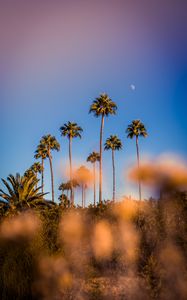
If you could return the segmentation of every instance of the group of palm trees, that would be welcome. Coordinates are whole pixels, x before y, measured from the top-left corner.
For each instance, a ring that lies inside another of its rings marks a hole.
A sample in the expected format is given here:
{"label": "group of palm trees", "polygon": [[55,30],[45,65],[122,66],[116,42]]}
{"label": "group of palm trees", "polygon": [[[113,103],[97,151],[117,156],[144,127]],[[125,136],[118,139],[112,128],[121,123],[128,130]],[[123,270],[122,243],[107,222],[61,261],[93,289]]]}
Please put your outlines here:
{"label": "group of palm trees", "polygon": [[[96,163],[99,162],[99,202],[101,205],[103,200],[102,193],[102,184],[103,180],[102,175],[103,147],[103,135],[105,118],[111,115],[115,115],[117,110],[117,106],[106,93],[103,93],[92,102],[88,113],[93,113],[95,117],[101,117],[99,153],[94,151],[87,156],[87,161],[93,163],[93,195],[94,205],[96,205]],[[59,190],[63,191],[65,190],[70,191],[70,198],[69,205],[74,206],[74,188],[80,184],[82,187],[82,206],[85,207],[85,192],[87,185],[85,178],[90,176],[89,175],[86,168],[82,165],[77,172],[79,180],[76,180],[72,167],[72,142],[74,138],[81,138],[81,134],[83,130],[77,123],[69,122],[60,127],[61,136],[67,137],[69,142],[69,181],[60,185]],[[34,155],[35,159],[41,159],[41,163],[35,162],[25,173],[25,177],[33,177],[33,173],[37,179],[37,173],[41,173],[41,194],[40,196],[44,194],[44,160],[48,157],[50,166],[51,180],[52,201],[54,202],[54,180],[52,158],[52,150],[60,151],[60,145],[54,136],[49,134],[42,137],[38,145]],[[127,138],[136,138],[136,144],[138,168],[140,164],[138,140],[139,136],[147,137],[147,132],[145,127],[140,120],[133,120],[131,124],[127,128]],[[113,200],[114,202],[116,197],[115,194],[115,159],[114,154],[116,150],[122,149],[122,143],[117,135],[110,135],[110,137],[106,139],[104,146],[104,150],[111,150],[112,156],[113,178]],[[141,183],[139,179],[139,198],[141,201]],[[68,200],[68,193],[66,198],[64,194],[59,197]],[[37,184],[38,180],[36,180],[34,184],[38,191]],[[84,173],[84,176],[80,175]]]}

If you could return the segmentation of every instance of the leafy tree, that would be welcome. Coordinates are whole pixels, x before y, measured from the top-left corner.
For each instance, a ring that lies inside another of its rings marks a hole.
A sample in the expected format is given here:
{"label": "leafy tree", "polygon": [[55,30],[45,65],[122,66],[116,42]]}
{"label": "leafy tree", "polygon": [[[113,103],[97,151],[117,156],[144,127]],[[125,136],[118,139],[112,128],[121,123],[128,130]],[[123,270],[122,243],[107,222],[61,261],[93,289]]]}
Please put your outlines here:
{"label": "leafy tree", "polygon": [[60,145],[54,136],[52,136],[49,134],[44,136],[43,136],[40,142],[41,146],[46,148],[47,154],[48,159],[49,157],[50,169],[51,173],[51,177],[52,195],[52,200],[54,203],[54,180],[53,171],[52,160],[52,156],[51,151],[55,150],[58,151],[60,150]]}
{"label": "leafy tree", "polygon": [[45,146],[46,145],[42,145],[41,142],[37,147],[36,151],[35,152],[34,158],[37,159],[41,158],[41,167],[42,165],[41,172],[41,180],[42,190],[42,194],[44,191],[44,160],[46,159],[47,155],[47,150]]}
{"label": "leafy tree", "polygon": [[99,153],[98,153],[94,151],[92,153],[91,152],[87,158],[87,161],[92,163],[93,165],[93,178],[94,194],[94,207],[96,204],[96,185],[95,180],[96,182],[95,176],[96,178],[95,173],[95,165],[98,160],[98,162],[100,161],[100,157]]}
{"label": "leafy tree", "polygon": [[99,97],[95,99],[90,107],[89,113],[93,113],[95,117],[101,117],[100,139],[100,151],[99,156],[100,154],[99,173],[99,202],[102,203],[102,143],[103,135],[104,121],[104,117],[109,117],[107,116],[116,114],[117,106],[109,97],[106,93],[104,93],[99,96]]}
{"label": "leafy tree", "polygon": [[[147,137],[148,135],[145,127],[143,123],[139,120],[133,120],[131,124],[129,125],[128,126],[126,131],[127,135],[127,138],[133,139],[135,137],[136,139],[136,143],[137,157],[138,169],[140,165],[139,149],[138,140],[139,136],[142,137]],[[141,183],[139,178],[139,198],[141,201]]]}
{"label": "leafy tree", "polygon": [[28,206],[34,201],[43,200],[43,197],[46,193],[45,194],[40,192],[39,191],[41,187],[36,188],[36,183],[39,181],[34,174],[30,177],[26,176],[22,176],[18,173],[14,176],[10,174],[7,178],[7,180],[3,179],[2,180],[2,181],[5,186],[7,190],[7,192],[6,192],[1,189],[0,190],[0,195],[1,201],[3,201],[7,203],[9,207],[13,208],[16,207],[21,207],[25,205]]}
{"label": "leafy tree", "polygon": [[70,174],[71,192],[71,205],[74,205],[74,192],[72,180],[73,179],[72,172],[72,139],[77,137],[81,138],[81,133],[83,130],[80,126],[76,125],[78,124],[73,122],[68,122],[67,124],[65,123],[64,125],[60,127],[60,131],[62,136],[67,136],[67,137],[69,141],[69,156]]}
{"label": "leafy tree", "polygon": [[118,135],[110,135],[109,139],[108,137],[105,143],[104,148],[106,150],[112,150],[112,158],[113,174],[113,201],[115,201],[115,192],[116,188],[115,183],[116,179],[115,181],[115,164],[114,153],[117,149],[118,150],[122,149],[122,144],[121,140],[116,136]]}

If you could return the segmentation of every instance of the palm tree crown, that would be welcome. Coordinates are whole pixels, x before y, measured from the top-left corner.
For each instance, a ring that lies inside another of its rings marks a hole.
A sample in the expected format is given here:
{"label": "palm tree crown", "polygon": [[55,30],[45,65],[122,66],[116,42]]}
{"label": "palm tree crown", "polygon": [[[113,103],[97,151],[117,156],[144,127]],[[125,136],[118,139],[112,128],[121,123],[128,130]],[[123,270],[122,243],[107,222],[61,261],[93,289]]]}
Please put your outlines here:
{"label": "palm tree crown", "polygon": [[111,114],[115,114],[117,109],[117,105],[112,101],[106,93],[101,93],[100,96],[95,99],[90,107],[89,113],[94,113],[94,116],[98,117],[102,115],[107,116]]}
{"label": "palm tree crown", "polygon": [[92,154],[91,152],[87,158],[87,162],[96,163],[94,162],[100,161],[100,156],[98,152],[93,151]]}
{"label": "palm tree crown", "polygon": [[4,192],[1,188],[0,191],[0,196],[3,200],[7,201],[10,206],[13,205],[21,204],[25,203],[29,204],[31,202],[35,200],[43,200],[44,193],[40,193],[39,191],[40,187],[36,188],[36,184],[38,180],[34,174],[33,175],[29,177],[25,176],[20,176],[19,172],[18,174],[17,172],[16,176],[10,175],[7,177],[7,181],[3,179],[2,180],[7,189],[7,192]]}
{"label": "palm tree crown", "polygon": [[43,158],[41,159],[46,159],[47,155],[47,149],[44,144],[42,144],[40,143],[37,147],[36,151],[35,152],[34,158],[36,159]]}
{"label": "palm tree crown", "polygon": [[127,138],[131,138],[140,136],[147,137],[148,135],[145,127],[143,123],[139,120],[133,120],[131,124],[129,125],[128,126],[126,131],[127,133]]}
{"label": "palm tree crown", "polygon": [[107,150],[111,149],[112,150],[118,150],[122,149],[122,144],[121,140],[116,136],[118,135],[110,135],[109,139],[108,137],[107,139],[104,146],[104,149]]}
{"label": "palm tree crown", "polygon": [[41,173],[43,169],[42,164],[38,162],[35,162],[31,167],[30,169],[36,174],[39,173]]}
{"label": "palm tree crown", "polygon": [[49,158],[50,168],[51,173],[51,177],[52,195],[52,202],[54,202],[54,185],[53,172],[52,159],[51,150],[54,150],[59,151],[60,149],[60,145],[56,139],[55,136],[51,136],[50,134],[43,136],[41,140],[40,139],[40,144],[45,148],[47,153],[47,157]]}
{"label": "palm tree crown", "polygon": [[73,138],[77,137],[81,138],[81,133],[83,130],[80,126],[76,125],[78,124],[73,122],[68,122],[66,125],[66,123],[62,126],[60,127],[61,135],[63,136],[67,136],[69,138]]}
{"label": "palm tree crown", "polygon": [[[59,189],[59,190],[63,191],[72,189],[71,188],[71,182],[70,181],[66,181],[68,182],[62,183],[60,184]],[[72,179],[72,185],[72,186],[76,188],[78,185],[79,187],[79,185],[76,179]]]}
{"label": "palm tree crown", "polygon": [[41,147],[42,147],[46,148],[47,156],[47,158],[50,154],[50,151],[53,150],[59,151],[60,149],[60,145],[56,139],[55,136],[51,136],[49,133],[48,135],[44,135],[40,141]]}

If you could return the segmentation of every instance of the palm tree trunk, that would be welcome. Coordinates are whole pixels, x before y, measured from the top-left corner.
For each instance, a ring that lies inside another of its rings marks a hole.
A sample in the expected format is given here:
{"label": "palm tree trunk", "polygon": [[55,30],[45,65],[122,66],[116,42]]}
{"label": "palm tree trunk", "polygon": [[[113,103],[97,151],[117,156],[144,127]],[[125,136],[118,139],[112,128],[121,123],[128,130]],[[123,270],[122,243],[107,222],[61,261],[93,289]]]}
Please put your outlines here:
{"label": "palm tree trunk", "polygon": [[84,186],[82,182],[82,208],[84,208]]}
{"label": "palm tree trunk", "polygon": [[84,183],[84,209],[86,206],[86,201],[85,203],[86,199],[85,201],[86,191],[86,185]]}
{"label": "palm tree trunk", "polygon": [[94,186],[94,208],[96,205],[96,190],[95,177],[95,161],[93,164],[93,175],[94,179],[93,177],[94,184],[93,182]]}
{"label": "palm tree trunk", "polygon": [[44,190],[44,160],[42,157],[42,165],[41,178],[42,192],[43,194]]}
{"label": "palm tree trunk", "polygon": [[99,203],[102,203],[102,143],[103,135],[104,119],[104,115],[102,115],[101,123],[100,134],[100,155],[99,170]]}
{"label": "palm tree trunk", "polygon": [[70,194],[70,200],[72,206],[74,203],[74,195],[73,191],[72,178],[72,138],[70,135],[69,142],[69,155],[70,171],[70,183],[71,187]]}
{"label": "palm tree trunk", "polygon": [[[38,183],[37,181],[36,184],[36,188],[37,190]],[[38,179],[37,175],[37,171],[35,174],[36,174],[36,179]]]}
{"label": "palm tree trunk", "polygon": [[52,160],[52,156],[49,152],[49,158],[50,166],[51,176],[51,180],[52,194],[52,200],[54,203],[54,182],[53,173]]}
{"label": "palm tree trunk", "polygon": [[115,202],[115,168],[114,155],[114,151],[112,148],[112,158],[113,172],[113,202]]}
{"label": "palm tree trunk", "polygon": [[[139,151],[138,140],[138,136],[136,136],[136,144],[137,156],[138,170],[139,172],[140,162]],[[139,177],[138,175],[138,179],[139,191],[139,199],[141,202],[141,182]]]}

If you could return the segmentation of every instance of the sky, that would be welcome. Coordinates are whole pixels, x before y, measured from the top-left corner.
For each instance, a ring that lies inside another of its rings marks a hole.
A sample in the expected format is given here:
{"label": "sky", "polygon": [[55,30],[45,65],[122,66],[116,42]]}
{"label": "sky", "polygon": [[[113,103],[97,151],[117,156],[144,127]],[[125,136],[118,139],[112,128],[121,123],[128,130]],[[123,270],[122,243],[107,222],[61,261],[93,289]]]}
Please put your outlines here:
{"label": "sky", "polygon": [[[88,1],[78,0],[74,1],[40,0],[35,1],[0,0],[0,102],[1,106],[0,155],[1,159],[0,178],[6,178],[9,174],[22,173],[34,162],[34,153],[41,137],[48,133],[55,135],[61,146],[60,152],[53,153],[53,161],[55,177],[55,197],[57,202],[59,194],[58,185],[67,179],[68,157],[68,140],[60,135],[59,127],[69,121],[77,122],[83,129],[82,139],[73,140],[73,161],[75,168],[83,164],[90,168],[93,167],[86,160],[88,154],[94,150],[99,151],[99,140],[100,120],[88,113],[91,103],[101,92],[106,92],[119,108],[116,115],[105,119],[104,140],[111,134],[117,134],[123,143],[123,150],[116,153],[117,198],[126,195],[138,196],[137,185],[131,184],[127,178],[127,172],[136,161],[135,140],[127,140],[125,131],[129,123],[134,119],[140,119],[148,130],[148,138],[140,140],[140,159],[154,158],[164,153],[172,153],[186,159],[187,139],[186,140],[187,123],[187,0],[100,0]],[[103,195],[105,199],[112,197],[112,172],[111,151],[104,152],[103,165],[104,190]],[[45,161],[45,191],[51,191],[50,182],[49,162]],[[93,196],[91,188],[87,193],[87,202],[92,202]],[[149,193],[144,190],[144,197],[148,197]],[[80,203],[80,197],[77,193],[77,203]]]}

